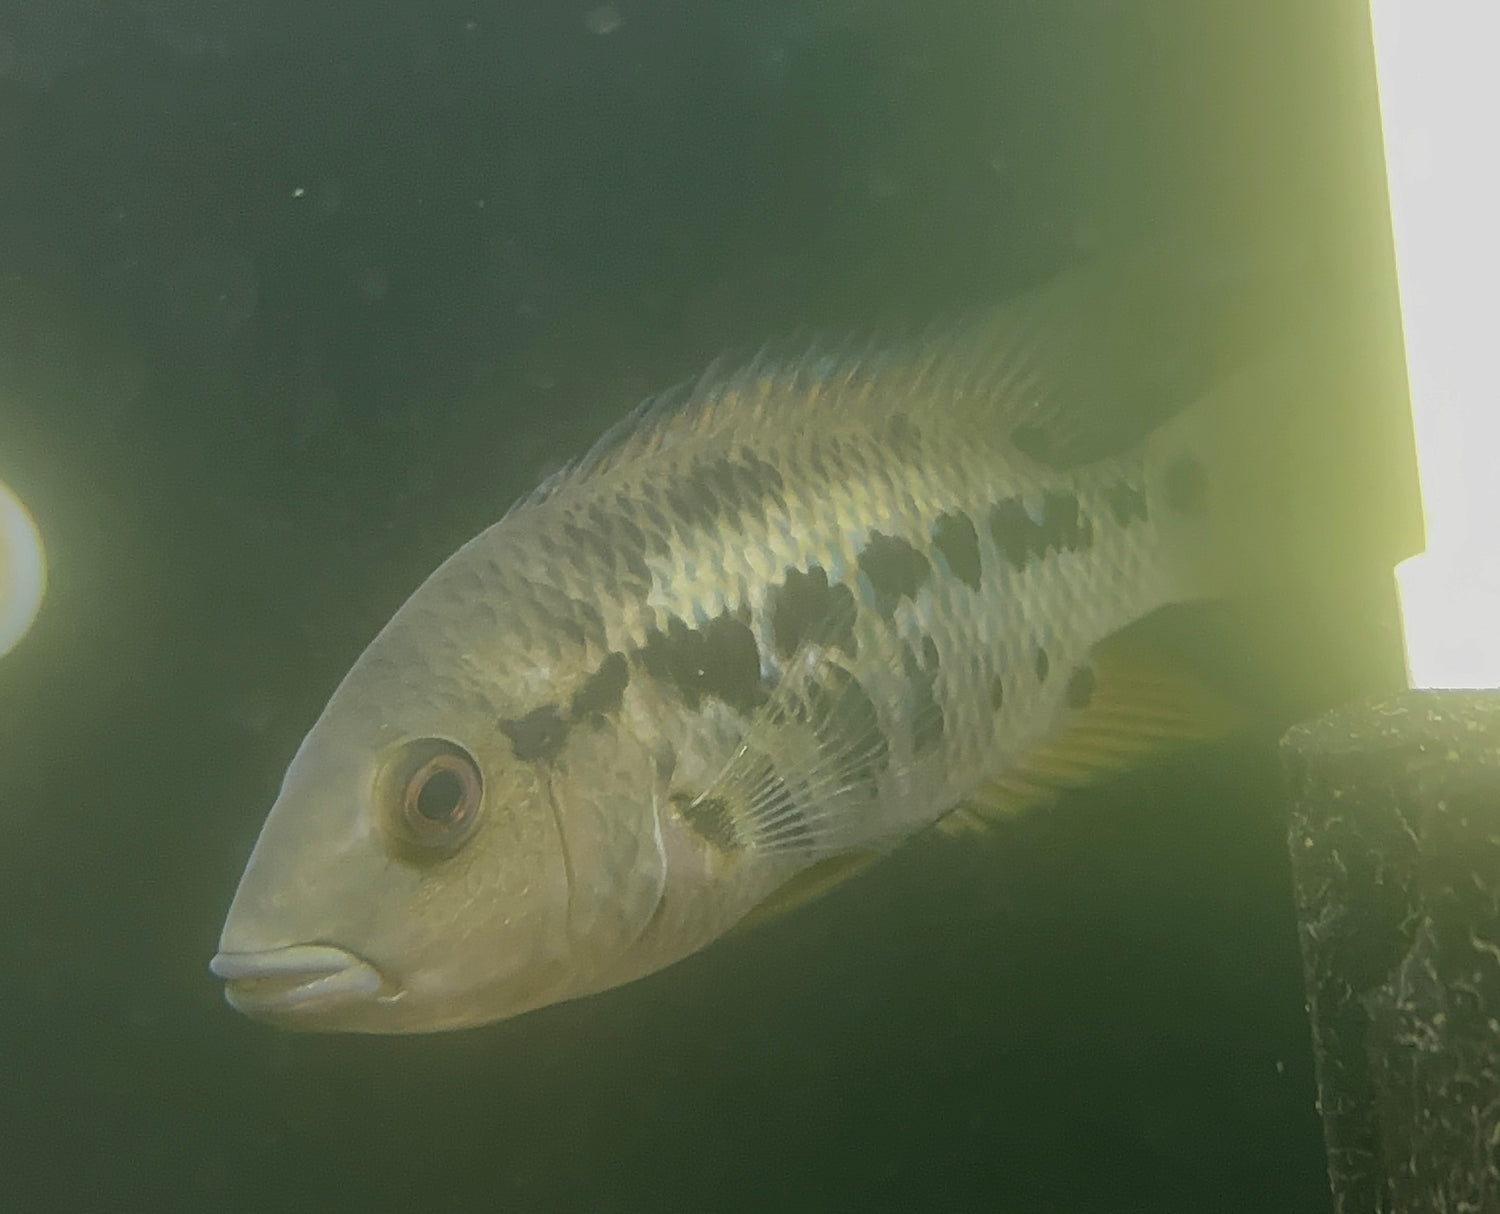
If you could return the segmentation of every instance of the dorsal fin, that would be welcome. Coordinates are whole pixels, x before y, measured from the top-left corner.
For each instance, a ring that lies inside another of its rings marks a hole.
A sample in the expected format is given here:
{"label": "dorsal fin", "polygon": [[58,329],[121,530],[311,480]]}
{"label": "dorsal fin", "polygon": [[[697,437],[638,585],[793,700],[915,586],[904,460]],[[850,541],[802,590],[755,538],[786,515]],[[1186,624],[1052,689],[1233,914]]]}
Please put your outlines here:
{"label": "dorsal fin", "polygon": [[976,322],[964,339],[1002,397],[1015,405],[1001,419],[1018,451],[1039,462],[1061,469],[1097,460],[1132,446],[1242,366],[1267,344],[1273,310],[1267,306],[1270,293],[1282,285],[1281,277],[1242,270],[1213,271],[1153,246],[1107,257],[1092,265],[1069,270],[1038,290],[997,307]]}
{"label": "dorsal fin", "polygon": [[567,483],[601,474],[620,463],[666,449],[688,435],[706,436],[730,420],[749,436],[779,413],[804,406],[812,387],[819,382],[842,389],[857,377],[873,382],[884,367],[898,362],[909,353],[912,338],[893,335],[883,343],[877,334],[799,335],[767,343],[747,358],[724,353],[699,374],[640,402],[604,431],[582,455],[552,474],[510,508],[512,512],[545,500]]}
{"label": "dorsal fin", "polygon": [[1133,444],[1155,425],[1201,395],[1259,335],[1243,318],[1249,314],[1246,275],[1213,278],[1151,248],[1067,270],[1046,285],[964,319],[928,327],[919,335],[804,337],[769,344],[747,360],[723,356],[699,376],[644,401],[607,430],[585,454],[516,503],[512,512],[546,500],[564,486],[688,441],[711,442],[729,426],[746,441],[783,436],[790,425],[805,426],[811,409],[837,417],[850,402],[861,410],[858,424],[874,427],[898,413],[913,420],[934,412],[950,424],[1002,434],[1024,455],[1059,468],[1103,457]]}

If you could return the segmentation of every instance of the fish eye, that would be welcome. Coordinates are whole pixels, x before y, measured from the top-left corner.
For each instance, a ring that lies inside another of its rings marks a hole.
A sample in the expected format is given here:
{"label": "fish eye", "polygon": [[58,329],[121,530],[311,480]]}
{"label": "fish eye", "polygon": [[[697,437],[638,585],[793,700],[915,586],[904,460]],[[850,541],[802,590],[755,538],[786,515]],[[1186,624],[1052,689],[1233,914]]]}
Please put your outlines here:
{"label": "fish eye", "polygon": [[400,823],[407,840],[425,849],[436,851],[450,851],[466,839],[477,820],[482,799],[483,784],[477,764],[466,751],[448,742],[431,740],[409,746],[403,764],[406,774],[401,790]]}

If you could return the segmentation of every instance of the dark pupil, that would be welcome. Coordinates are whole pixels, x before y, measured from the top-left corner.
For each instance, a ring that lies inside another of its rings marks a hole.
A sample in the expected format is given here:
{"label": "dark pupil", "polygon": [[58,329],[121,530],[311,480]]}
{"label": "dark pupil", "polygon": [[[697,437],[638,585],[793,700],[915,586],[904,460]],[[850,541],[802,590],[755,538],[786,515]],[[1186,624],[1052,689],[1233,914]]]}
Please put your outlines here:
{"label": "dark pupil", "polygon": [[464,798],[464,784],[459,775],[451,770],[438,770],[427,777],[417,794],[415,805],[418,813],[427,820],[440,823],[451,819],[461,806]]}

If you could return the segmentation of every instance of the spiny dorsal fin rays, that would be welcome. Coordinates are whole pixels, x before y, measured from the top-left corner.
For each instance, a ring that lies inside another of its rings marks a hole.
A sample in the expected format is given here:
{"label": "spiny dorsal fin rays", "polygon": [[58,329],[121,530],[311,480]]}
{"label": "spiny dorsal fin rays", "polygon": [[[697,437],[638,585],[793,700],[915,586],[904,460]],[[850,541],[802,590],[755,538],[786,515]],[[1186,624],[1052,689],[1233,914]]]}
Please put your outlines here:
{"label": "spiny dorsal fin rays", "polygon": [[[702,372],[638,403],[602,433],[585,453],[550,476],[512,506],[509,513],[544,501],[568,483],[602,474],[624,462],[664,450],[690,437],[707,438],[731,423],[746,439],[782,412],[802,409],[815,380],[838,393],[853,389],[861,379],[874,382],[884,367],[898,362],[911,340],[866,333],[839,335],[806,333],[768,342],[748,358],[727,351],[714,359]],[[732,412],[720,408],[729,396],[738,396]]]}
{"label": "spiny dorsal fin rays", "polygon": [[543,502],[567,485],[686,442],[710,443],[728,432],[749,443],[784,436],[788,427],[804,422],[810,397],[822,408],[857,398],[863,426],[878,425],[895,412],[917,416],[928,409],[971,414],[975,425],[1012,441],[1023,454],[1060,468],[1115,454],[1136,441],[1153,425],[1201,395],[1247,336],[1229,321],[1243,314],[1243,281],[1213,281],[1149,250],[1102,259],[1097,265],[1068,270],[1043,287],[924,336],[879,340],[879,335],[789,339],[768,344],[747,360],[724,355],[700,375],[643,402],[605,432],[588,452],[519,501],[510,512]]}
{"label": "spiny dorsal fin rays", "polygon": [[991,384],[991,396],[980,406],[991,410],[1021,453],[1058,469],[1114,455],[1142,439],[1152,428],[1202,397],[1209,389],[1268,346],[1268,301],[1286,285],[1281,270],[1253,272],[1247,267],[1220,271],[1181,255],[1150,247],[1103,258],[1096,264],[1067,271],[1037,291],[993,309],[956,340],[968,346],[977,381]]}
{"label": "spiny dorsal fin rays", "polygon": [[1006,817],[1054,799],[1061,791],[1080,788],[1140,765],[1145,760],[1186,746],[1227,736],[1242,725],[1242,715],[1230,699],[1191,674],[1175,668],[1152,648],[1134,640],[1105,642],[1092,663],[1098,684],[1088,705],[1073,712],[1058,734],[1030,749],[1009,770],[975,791],[964,803],[936,824],[948,834],[982,827],[987,819]]}

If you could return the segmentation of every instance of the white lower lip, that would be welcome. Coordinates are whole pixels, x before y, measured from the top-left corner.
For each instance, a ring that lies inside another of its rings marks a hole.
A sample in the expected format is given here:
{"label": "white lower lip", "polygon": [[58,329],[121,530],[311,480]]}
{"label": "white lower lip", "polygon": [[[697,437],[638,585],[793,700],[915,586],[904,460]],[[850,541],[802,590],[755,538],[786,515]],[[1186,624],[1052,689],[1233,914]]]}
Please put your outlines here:
{"label": "white lower lip", "polygon": [[299,945],[278,949],[250,952],[220,952],[210,963],[210,971],[225,981],[225,996],[230,1005],[246,1015],[292,1015],[309,1014],[352,1003],[368,1002],[382,996],[386,984],[377,968],[356,955],[335,947],[320,945]]}

